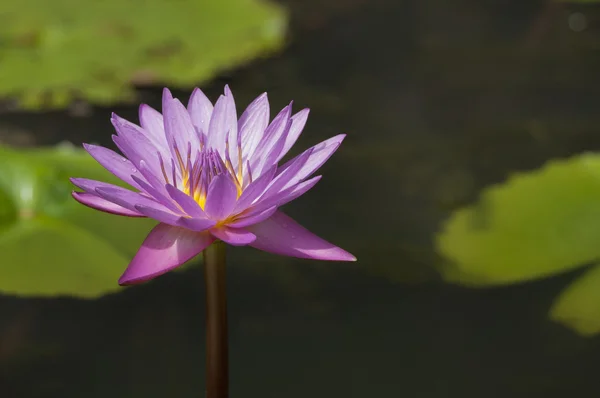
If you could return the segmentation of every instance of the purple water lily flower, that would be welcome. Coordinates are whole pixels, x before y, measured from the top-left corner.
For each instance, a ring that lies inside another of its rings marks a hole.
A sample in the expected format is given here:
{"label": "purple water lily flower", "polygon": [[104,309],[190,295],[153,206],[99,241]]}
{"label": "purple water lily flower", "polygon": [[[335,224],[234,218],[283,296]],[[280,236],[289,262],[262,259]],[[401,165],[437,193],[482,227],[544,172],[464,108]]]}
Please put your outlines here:
{"label": "purple water lily flower", "polygon": [[249,105],[238,120],[233,95],[226,85],[225,91],[213,105],[200,89],[194,89],[187,108],[166,89],[163,93],[162,108],[163,114],[144,104],[140,106],[139,115],[141,127],[112,114],[112,122],[117,132],[112,138],[125,157],[101,146],[83,145],[91,156],[109,171],[131,186],[135,191],[98,181],[72,177],[71,182],[84,192],[73,192],[73,197],[82,204],[109,213],[132,217],[149,217],[160,222],[150,233],[120,279],[119,284],[124,285],[144,282],[175,268],[200,253],[217,239],[236,246],[248,245],[271,253],[309,259],[355,261],[355,256],[311,233],[277,208],[305,193],[317,183],[322,176],[310,177],[338,148],[345,135],[335,136],[307,150],[281,166],[277,164],[296,141],[305,125],[310,110],[306,109],[292,115],[292,104],[286,107],[269,123],[269,105],[266,93],[259,96]]}

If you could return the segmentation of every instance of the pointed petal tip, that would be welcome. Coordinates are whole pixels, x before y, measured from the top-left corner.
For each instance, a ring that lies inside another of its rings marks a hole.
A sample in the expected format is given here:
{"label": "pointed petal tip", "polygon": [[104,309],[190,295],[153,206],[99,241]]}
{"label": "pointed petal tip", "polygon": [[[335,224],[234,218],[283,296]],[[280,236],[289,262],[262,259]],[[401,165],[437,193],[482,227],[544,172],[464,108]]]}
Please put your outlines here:
{"label": "pointed petal tip", "polygon": [[163,98],[163,99],[167,98],[172,99],[173,97],[171,92],[168,87],[164,87],[162,92]]}

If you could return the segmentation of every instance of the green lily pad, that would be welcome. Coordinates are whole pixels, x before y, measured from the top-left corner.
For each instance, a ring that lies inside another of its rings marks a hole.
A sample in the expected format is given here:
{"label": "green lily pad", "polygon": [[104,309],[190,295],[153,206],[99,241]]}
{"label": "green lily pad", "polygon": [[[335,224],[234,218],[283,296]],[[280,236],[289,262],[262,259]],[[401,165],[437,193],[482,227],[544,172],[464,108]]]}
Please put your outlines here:
{"label": "green lily pad", "polygon": [[119,289],[118,279],[148,233],[157,222],[150,220],[115,216],[88,208],[76,202],[71,196],[72,186],[68,178],[74,176],[96,179],[122,185],[119,180],[100,166],[83,150],[65,147],[15,150],[0,146],[0,292],[30,296],[66,295],[91,298]]}
{"label": "green lily pad", "polygon": [[485,190],[477,204],[455,211],[435,240],[439,252],[447,261],[440,269],[446,280],[461,284],[479,286],[505,284],[535,279],[563,272],[600,258],[600,154],[585,154],[566,160],[552,161],[537,171],[516,174],[505,183]]}
{"label": "green lily pad", "polygon": [[106,103],[133,98],[133,84],[163,84],[182,87],[197,84],[226,69],[234,67],[260,55],[279,48],[283,42],[287,17],[281,6],[261,0],[227,0],[211,1],[181,0],[174,2],[159,0],[134,1],[130,0],[109,0],[86,2],[75,0],[23,0],[0,2],[0,96],[17,98],[22,106],[30,108],[67,106],[74,98],[82,98],[95,103]]}
{"label": "green lily pad", "polygon": [[551,319],[573,329],[582,335],[587,336],[591,336],[600,333],[600,266],[596,265],[567,287],[554,302],[550,312]]}

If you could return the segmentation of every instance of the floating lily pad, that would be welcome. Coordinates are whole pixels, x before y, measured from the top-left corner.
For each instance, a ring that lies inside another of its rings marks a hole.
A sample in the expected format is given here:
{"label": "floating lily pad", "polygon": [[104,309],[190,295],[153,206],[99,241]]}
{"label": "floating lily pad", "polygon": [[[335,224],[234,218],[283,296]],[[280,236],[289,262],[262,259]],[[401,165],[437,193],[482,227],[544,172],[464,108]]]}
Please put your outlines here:
{"label": "floating lily pad", "polygon": [[84,297],[94,297],[120,289],[116,282],[145,237],[155,224],[153,220],[115,216],[84,207],[71,198],[71,192],[74,188],[67,178],[78,175],[123,185],[93,160],[85,151],[68,147],[24,150],[15,150],[0,146],[0,291],[11,294],[32,296],[65,295]]}
{"label": "floating lily pad", "polygon": [[224,69],[233,67],[266,52],[274,50],[283,43],[287,16],[279,6],[262,0],[230,0],[208,1],[186,0],[173,1],[153,0],[110,0],[83,2],[76,0],[22,0],[0,2],[0,96],[18,98],[23,107],[37,108],[42,106],[59,107],[65,106],[77,97],[96,103],[105,103],[132,98],[132,84],[164,84],[172,87],[194,85],[213,76]]}
{"label": "floating lily pad", "polygon": [[448,262],[440,269],[447,280],[457,283],[480,286],[513,283],[544,277],[569,270],[600,258],[600,154],[586,154],[566,160],[553,161],[537,171],[516,174],[505,183],[485,190],[477,204],[456,211],[446,223],[436,242],[439,252]]}
{"label": "floating lily pad", "polygon": [[596,265],[588,271],[564,290],[555,301],[550,312],[551,318],[575,330],[586,337],[600,333],[600,266]]}

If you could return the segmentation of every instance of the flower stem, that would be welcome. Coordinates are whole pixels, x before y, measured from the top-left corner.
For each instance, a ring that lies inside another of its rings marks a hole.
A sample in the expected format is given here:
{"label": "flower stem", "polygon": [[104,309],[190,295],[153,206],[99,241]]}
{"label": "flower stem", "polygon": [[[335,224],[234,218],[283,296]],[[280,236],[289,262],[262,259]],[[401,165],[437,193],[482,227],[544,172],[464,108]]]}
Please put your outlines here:
{"label": "flower stem", "polygon": [[228,398],[228,340],[227,317],[226,282],[226,247],[224,242],[216,241],[203,251],[204,261],[205,284],[206,296],[206,398]]}

